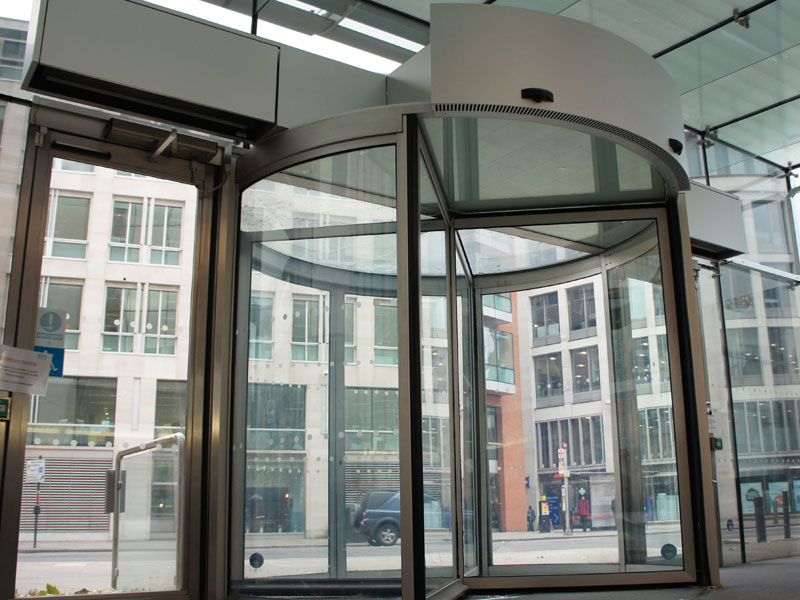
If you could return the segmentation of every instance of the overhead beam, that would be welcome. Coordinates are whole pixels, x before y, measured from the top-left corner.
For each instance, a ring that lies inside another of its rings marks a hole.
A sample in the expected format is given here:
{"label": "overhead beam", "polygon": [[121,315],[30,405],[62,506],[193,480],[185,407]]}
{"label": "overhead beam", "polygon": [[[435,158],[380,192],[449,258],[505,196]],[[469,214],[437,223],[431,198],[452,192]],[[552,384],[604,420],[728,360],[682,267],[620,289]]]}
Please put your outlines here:
{"label": "overhead beam", "polygon": [[674,44],[663,50],[653,54],[653,58],[657,59],[684,46],[697,40],[727,25],[740,20],[757,11],[777,1],[778,0],[764,0],[749,8],[739,11],[735,14],[689,37]]}
{"label": "overhead beam", "polygon": [[791,97],[781,100],[769,105],[731,119],[722,123],[709,127],[709,131],[716,131],[720,129],[747,119],[758,115],[773,109],[795,101],[800,99],[800,93]]}

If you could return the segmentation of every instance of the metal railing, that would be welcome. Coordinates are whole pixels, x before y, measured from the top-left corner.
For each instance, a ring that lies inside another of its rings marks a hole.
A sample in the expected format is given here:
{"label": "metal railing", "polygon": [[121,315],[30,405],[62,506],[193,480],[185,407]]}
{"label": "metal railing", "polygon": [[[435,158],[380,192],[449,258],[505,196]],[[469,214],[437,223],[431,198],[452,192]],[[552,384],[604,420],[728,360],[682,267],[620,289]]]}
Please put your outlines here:
{"label": "metal railing", "polygon": [[180,588],[182,584],[182,554],[184,486],[184,460],[185,437],[183,433],[175,433],[168,436],[158,438],[118,452],[114,460],[114,489],[112,543],[111,587],[116,589],[119,573],[119,539],[122,484],[122,463],[125,458],[144,452],[161,449],[170,446],[177,445],[179,454],[178,461],[176,507],[174,515],[176,526],[176,566],[174,579],[176,587]]}

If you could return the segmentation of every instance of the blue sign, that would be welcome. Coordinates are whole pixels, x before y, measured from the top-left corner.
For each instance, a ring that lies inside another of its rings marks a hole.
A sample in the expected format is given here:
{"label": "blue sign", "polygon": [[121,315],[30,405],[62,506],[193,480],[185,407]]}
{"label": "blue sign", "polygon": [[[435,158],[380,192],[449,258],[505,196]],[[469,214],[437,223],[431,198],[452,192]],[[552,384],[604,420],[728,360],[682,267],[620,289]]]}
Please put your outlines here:
{"label": "blue sign", "polygon": [[47,311],[41,313],[39,320],[39,326],[41,330],[50,333],[58,332],[63,329],[63,322],[61,317],[56,311]]}
{"label": "blue sign", "polygon": [[734,529],[734,523],[732,519],[728,519],[727,522],[726,526],[728,531],[733,531]]}
{"label": "blue sign", "polygon": [[54,348],[42,346],[35,346],[34,349],[37,352],[46,353],[51,355],[51,364],[49,376],[52,377],[63,377],[64,373],[64,360],[65,352],[64,348]]}
{"label": "blue sign", "polygon": [[561,501],[560,496],[551,494],[547,494],[546,499],[549,504],[550,512],[550,518],[551,524],[555,526],[560,524],[560,507]]}

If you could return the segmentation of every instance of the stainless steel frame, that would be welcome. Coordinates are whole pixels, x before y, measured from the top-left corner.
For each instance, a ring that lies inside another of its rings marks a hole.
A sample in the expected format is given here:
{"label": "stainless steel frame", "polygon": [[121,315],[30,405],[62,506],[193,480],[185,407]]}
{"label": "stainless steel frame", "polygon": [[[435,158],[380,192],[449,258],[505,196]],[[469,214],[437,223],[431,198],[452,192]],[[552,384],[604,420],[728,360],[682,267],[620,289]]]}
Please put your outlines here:
{"label": "stainless steel frame", "polygon": [[[211,267],[214,261],[212,242],[216,207],[222,197],[215,180],[225,180],[215,165],[161,155],[156,162],[152,160],[152,152],[108,142],[103,138],[111,116],[98,111],[47,100],[36,100],[31,108],[28,137],[18,213],[7,318],[7,343],[26,348],[32,347],[48,204],[51,163],[54,156],[147,175],[193,185],[198,191],[192,294],[191,340],[188,364],[185,482],[182,501],[185,507],[180,526],[185,533],[180,550],[183,564],[196,565],[202,562],[204,533],[201,524],[204,491],[203,460],[203,438],[207,413],[204,399],[208,380],[204,372],[207,361],[206,348],[209,332],[202,317],[208,313]],[[6,467],[2,498],[2,522],[0,526],[0,554],[8,567],[0,575],[0,594],[13,598],[26,436],[29,403],[27,395],[14,394],[14,407],[6,448]],[[199,572],[182,568],[178,591],[125,593],[130,598],[174,597],[199,598],[202,583]],[[105,593],[96,597],[120,597]]]}

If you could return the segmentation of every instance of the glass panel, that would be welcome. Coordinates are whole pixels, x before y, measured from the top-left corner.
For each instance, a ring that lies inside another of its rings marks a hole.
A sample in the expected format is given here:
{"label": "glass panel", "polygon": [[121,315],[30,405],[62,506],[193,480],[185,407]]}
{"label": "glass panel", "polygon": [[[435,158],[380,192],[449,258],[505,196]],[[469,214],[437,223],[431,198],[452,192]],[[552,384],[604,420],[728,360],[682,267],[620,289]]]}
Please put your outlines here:
{"label": "glass panel", "polygon": [[585,204],[590,196],[593,204],[604,201],[603,192],[614,192],[614,201],[627,189],[635,190],[634,200],[661,195],[652,179],[648,183],[646,161],[623,154],[618,164],[619,178],[606,190],[604,178],[596,177],[597,165],[608,151],[615,152],[615,145],[583,133],[553,126],[522,121],[485,118],[460,117],[422,119],[423,132],[433,156],[436,170],[444,184],[444,194],[453,209],[469,212],[531,207],[532,193],[538,207],[577,205]]}
{"label": "glass panel", "polygon": [[[232,546],[230,569],[232,591],[285,587],[287,581],[301,579],[304,589],[313,590],[328,579],[370,587],[376,578],[399,587],[400,559],[400,509],[398,379],[398,325],[396,286],[394,147],[382,147],[323,158],[274,174],[242,193],[241,254],[247,257],[239,283],[247,311],[238,315],[239,330],[248,330],[248,340],[236,350],[245,365],[237,379],[234,412],[234,456],[232,468]],[[428,422],[429,460],[441,451],[441,423]]]}
{"label": "glass panel", "polygon": [[[512,293],[512,321],[500,327],[518,335],[509,337],[519,361],[520,377],[527,379],[530,393],[522,386],[495,387],[489,377],[491,362],[496,356],[486,348],[491,335],[484,335],[485,361],[488,519],[490,532],[490,570],[515,565],[618,564],[619,546],[612,507],[616,493],[616,475],[613,464],[606,463],[604,446],[611,445],[610,390],[600,382],[609,368],[603,321],[596,316],[604,313],[602,304],[593,294],[594,286],[601,282],[598,276],[551,286]],[[579,346],[558,335],[559,315],[570,314],[569,290],[579,290],[584,323],[590,313],[594,330]],[[547,348],[537,348],[537,329],[552,326]],[[562,535],[572,530],[592,531],[591,544],[587,546],[577,538]],[[582,416],[575,415],[574,403],[606,399],[587,406]],[[484,332],[492,332],[497,323],[484,316]],[[586,312],[587,298],[591,300],[591,310]]]}
{"label": "glass panel", "polygon": [[[617,503],[624,520],[624,546],[626,563],[646,565],[650,568],[683,569],[683,554],[676,459],[663,451],[674,446],[671,417],[672,397],[668,383],[662,379],[662,385],[654,389],[652,385],[652,366],[658,359],[658,345],[652,335],[641,336],[641,319],[634,319],[631,295],[656,285],[662,285],[658,241],[655,229],[648,229],[648,236],[640,239],[640,256],[609,271],[609,294],[616,407],[620,449],[621,501]],[[663,307],[658,311],[647,302],[644,318],[648,330],[659,336],[666,335],[664,324],[652,326],[658,313],[664,314]],[[650,291],[645,297],[660,301],[664,298]],[[661,423],[662,418],[671,422]]]}
{"label": "glass panel", "polygon": [[[451,581],[455,576],[455,548],[453,538],[453,503],[452,450],[450,396],[449,361],[447,319],[447,277],[426,277],[426,285],[421,298],[422,388],[423,448],[423,472],[426,586],[431,591]],[[447,256],[446,236],[440,230],[422,233],[423,246],[436,249],[437,254]]]}
{"label": "glass panel", "polygon": [[[187,217],[188,243],[184,251],[193,256],[197,189],[191,186],[154,178],[136,180],[141,197],[130,199],[128,182],[106,167],[54,160],[39,301],[42,306],[64,309],[68,316],[63,378],[50,377],[47,395],[31,398],[25,461],[44,460],[44,481],[26,480],[23,485],[15,588],[22,594],[52,585],[62,594],[181,590],[182,513],[184,453],[181,449],[186,424],[192,261],[166,276],[158,267],[146,268],[124,262],[110,263],[109,246],[118,240],[122,249],[140,235],[132,225],[132,206],[144,207],[146,198],[158,197],[182,204]],[[112,514],[104,512],[106,474],[120,453],[129,454],[123,460],[121,497],[125,507],[116,524]],[[173,440],[150,448],[148,443],[171,434]],[[157,341],[153,355],[145,355],[150,337]],[[39,552],[47,552],[48,568],[43,570]],[[118,545],[116,561],[111,547],[116,530]],[[65,255],[79,256],[85,260],[64,262]],[[73,255],[58,251],[63,248],[81,249]],[[171,282],[169,291],[162,288],[165,280]],[[111,572],[114,561],[119,574]]]}

